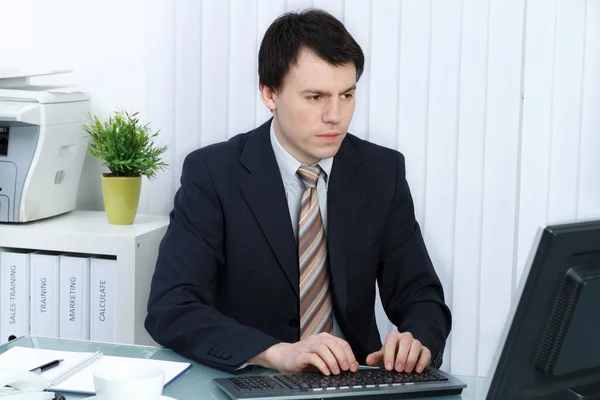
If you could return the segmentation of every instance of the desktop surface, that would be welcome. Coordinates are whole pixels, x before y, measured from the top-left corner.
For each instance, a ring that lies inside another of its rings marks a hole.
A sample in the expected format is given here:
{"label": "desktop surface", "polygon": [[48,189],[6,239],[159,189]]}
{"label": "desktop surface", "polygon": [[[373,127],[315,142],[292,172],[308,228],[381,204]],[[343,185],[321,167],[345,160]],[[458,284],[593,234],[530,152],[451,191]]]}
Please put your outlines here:
{"label": "desktop surface", "polygon": [[[230,377],[234,375],[207,367],[201,364],[187,359],[170,350],[158,347],[93,342],[39,337],[25,336],[0,346],[0,354],[11,348],[16,346],[68,351],[91,352],[100,351],[107,355],[173,361],[192,362],[192,368],[186,373],[178,378],[164,389],[163,394],[178,400],[201,400],[205,399],[218,400],[229,400],[228,396],[212,383],[212,379]],[[421,400],[484,400],[484,379],[464,376],[456,376],[468,385],[463,391],[461,396],[452,396],[425,398]],[[235,375],[236,376],[271,374],[275,371],[264,369],[256,369],[248,373]],[[85,399],[90,396],[82,395],[70,395],[66,396],[67,400]]]}

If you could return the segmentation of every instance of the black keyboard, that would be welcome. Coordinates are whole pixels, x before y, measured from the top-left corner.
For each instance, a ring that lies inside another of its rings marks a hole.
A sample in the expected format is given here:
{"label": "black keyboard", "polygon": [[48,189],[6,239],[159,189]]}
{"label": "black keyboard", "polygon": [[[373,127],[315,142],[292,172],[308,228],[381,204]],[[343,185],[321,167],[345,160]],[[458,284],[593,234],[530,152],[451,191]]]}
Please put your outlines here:
{"label": "black keyboard", "polygon": [[300,390],[338,388],[343,389],[347,388],[388,386],[396,384],[405,384],[431,382],[443,382],[449,380],[444,376],[426,368],[421,374],[391,371],[383,369],[368,369],[355,372],[342,372],[338,375],[325,376],[319,372],[295,374],[280,374],[265,376],[257,376],[237,377],[227,379],[241,392],[270,391],[274,389],[285,389]]}

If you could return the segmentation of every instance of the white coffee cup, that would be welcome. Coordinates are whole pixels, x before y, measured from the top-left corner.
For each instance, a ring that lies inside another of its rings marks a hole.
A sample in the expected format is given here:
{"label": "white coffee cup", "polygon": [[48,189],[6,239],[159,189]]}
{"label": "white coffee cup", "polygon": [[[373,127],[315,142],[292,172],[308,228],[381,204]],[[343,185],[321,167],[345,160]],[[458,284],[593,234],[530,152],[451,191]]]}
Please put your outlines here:
{"label": "white coffee cup", "polygon": [[164,373],[162,369],[151,366],[140,366],[135,368],[122,366],[108,365],[99,367],[93,372],[94,384],[97,400],[128,400],[133,399],[158,400],[161,396],[164,384]]}

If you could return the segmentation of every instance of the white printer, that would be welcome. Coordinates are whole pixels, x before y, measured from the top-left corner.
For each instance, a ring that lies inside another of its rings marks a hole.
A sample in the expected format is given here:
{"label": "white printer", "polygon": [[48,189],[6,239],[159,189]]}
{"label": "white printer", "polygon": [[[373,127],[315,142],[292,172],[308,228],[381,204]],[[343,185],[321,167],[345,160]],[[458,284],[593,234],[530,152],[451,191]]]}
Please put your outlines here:
{"label": "white printer", "polygon": [[86,114],[90,106],[90,100],[87,94],[72,88],[49,86],[31,86],[28,79],[32,76],[70,72],[64,71],[33,73],[25,73],[15,70],[0,69],[0,223],[4,222],[23,223],[53,216],[70,211],[75,208],[78,187],[88,142],[81,125],[86,122]]}

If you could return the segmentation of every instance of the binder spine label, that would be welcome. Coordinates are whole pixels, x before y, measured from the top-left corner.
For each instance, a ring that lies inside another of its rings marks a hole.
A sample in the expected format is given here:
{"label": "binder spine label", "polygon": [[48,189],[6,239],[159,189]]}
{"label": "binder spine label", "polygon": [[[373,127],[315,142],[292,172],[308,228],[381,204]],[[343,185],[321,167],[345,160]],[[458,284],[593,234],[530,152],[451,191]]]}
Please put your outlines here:
{"label": "binder spine label", "polygon": [[77,281],[76,277],[72,276],[70,277],[69,292],[69,309],[68,311],[69,319],[72,323],[77,321],[76,307],[77,297]]}
{"label": "binder spine label", "polygon": [[46,313],[47,311],[47,278],[43,276],[40,280],[40,309],[40,313]]}
{"label": "binder spine label", "polygon": [[9,271],[10,275],[9,280],[9,325],[16,325],[17,321],[17,275],[16,266],[11,264],[9,267]]}
{"label": "binder spine label", "polygon": [[99,288],[99,312],[98,317],[99,321],[104,322],[105,322],[106,318],[106,281],[104,280],[100,280],[99,283],[100,287]]}

